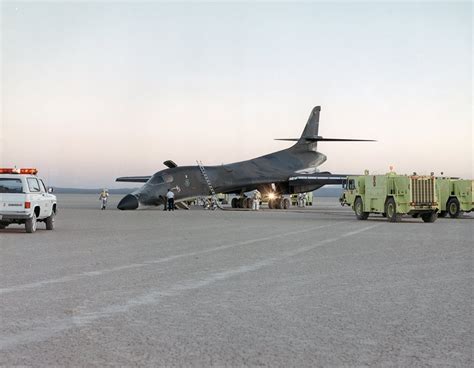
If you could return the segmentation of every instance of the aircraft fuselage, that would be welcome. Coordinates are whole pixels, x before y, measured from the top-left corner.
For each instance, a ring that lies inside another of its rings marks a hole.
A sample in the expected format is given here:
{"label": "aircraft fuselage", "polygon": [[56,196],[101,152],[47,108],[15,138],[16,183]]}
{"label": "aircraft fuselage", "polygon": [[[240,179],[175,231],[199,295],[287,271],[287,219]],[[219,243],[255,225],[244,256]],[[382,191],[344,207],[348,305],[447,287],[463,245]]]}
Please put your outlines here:
{"label": "aircraft fuselage", "polygon": [[[251,160],[216,166],[203,166],[216,193],[241,193],[257,189],[264,192],[269,190],[274,183],[279,194],[289,194],[288,178],[293,175],[304,172],[311,173],[327,159],[325,155],[312,149],[308,145],[302,146],[295,145],[291,148],[262,156]],[[157,206],[165,203],[166,193],[171,188],[175,194],[175,201],[181,201],[197,197],[210,195],[210,190],[198,166],[182,166],[162,170],[154,174],[142,187],[125,197],[119,204],[118,209],[133,209],[146,206]]]}

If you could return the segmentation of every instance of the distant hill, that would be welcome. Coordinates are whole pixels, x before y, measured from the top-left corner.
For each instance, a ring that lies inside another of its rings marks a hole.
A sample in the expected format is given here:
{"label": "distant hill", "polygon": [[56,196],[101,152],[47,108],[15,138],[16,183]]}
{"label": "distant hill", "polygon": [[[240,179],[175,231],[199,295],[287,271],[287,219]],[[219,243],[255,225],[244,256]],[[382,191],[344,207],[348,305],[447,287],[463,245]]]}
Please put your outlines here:
{"label": "distant hill", "polygon": [[[62,188],[54,187],[54,193],[57,194],[99,194],[103,189],[104,188],[94,189],[72,188]],[[138,188],[121,188],[117,189],[110,189],[108,190],[109,194],[127,194],[133,192],[133,191]]]}

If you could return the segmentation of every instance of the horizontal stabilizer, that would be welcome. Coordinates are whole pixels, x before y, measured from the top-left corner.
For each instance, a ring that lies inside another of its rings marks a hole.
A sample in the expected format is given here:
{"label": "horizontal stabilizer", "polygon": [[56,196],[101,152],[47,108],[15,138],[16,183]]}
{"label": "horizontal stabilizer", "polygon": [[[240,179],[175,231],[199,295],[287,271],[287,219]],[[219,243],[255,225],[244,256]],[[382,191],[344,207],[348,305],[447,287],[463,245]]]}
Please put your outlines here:
{"label": "horizontal stabilizer", "polygon": [[168,161],[164,161],[163,164],[169,168],[174,168],[178,166],[175,162],[171,160],[166,160]]}
{"label": "horizontal stabilizer", "polygon": [[116,182],[132,182],[145,183],[152,177],[150,176],[133,176],[129,177],[120,177],[116,179]]}
{"label": "horizontal stabilizer", "polygon": [[299,141],[303,139],[309,142],[318,142],[322,141],[335,142],[352,142],[350,141],[359,142],[376,142],[376,140],[358,139],[353,139],[335,138],[331,138],[316,137],[312,138],[288,138],[276,139],[274,140],[283,141]]}

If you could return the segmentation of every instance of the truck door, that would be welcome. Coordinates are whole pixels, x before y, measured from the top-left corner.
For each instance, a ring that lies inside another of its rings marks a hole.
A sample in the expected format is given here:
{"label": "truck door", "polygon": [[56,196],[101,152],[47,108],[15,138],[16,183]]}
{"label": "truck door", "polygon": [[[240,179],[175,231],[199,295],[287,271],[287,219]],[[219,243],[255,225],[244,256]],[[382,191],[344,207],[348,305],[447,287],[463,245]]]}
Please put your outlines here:
{"label": "truck door", "polygon": [[51,194],[49,194],[43,180],[39,179],[39,181],[43,198],[45,210],[44,216],[48,217],[51,215],[53,203],[53,199]]}
{"label": "truck door", "polygon": [[31,206],[33,208],[39,205],[40,211],[39,219],[45,216],[46,211],[45,204],[45,200],[44,193],[42,193],[41,187],[39,182],[37,178],[29,177],[27,180],[28,187],[30,192],[30,196]]}

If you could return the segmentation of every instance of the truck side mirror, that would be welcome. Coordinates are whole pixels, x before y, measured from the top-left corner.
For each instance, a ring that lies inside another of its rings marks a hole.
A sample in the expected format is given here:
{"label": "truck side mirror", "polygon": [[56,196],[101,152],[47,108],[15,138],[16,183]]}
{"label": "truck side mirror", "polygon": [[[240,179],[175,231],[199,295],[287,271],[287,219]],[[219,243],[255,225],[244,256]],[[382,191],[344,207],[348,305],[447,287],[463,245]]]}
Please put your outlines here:
{"label": "truck side mirror", "polygon": [[54,191],[55,190],[51,187],[48,187],[48,193],[53,193]]}

